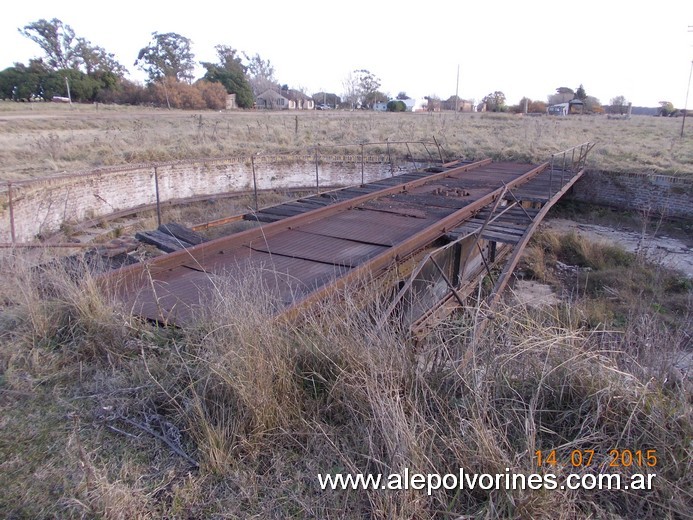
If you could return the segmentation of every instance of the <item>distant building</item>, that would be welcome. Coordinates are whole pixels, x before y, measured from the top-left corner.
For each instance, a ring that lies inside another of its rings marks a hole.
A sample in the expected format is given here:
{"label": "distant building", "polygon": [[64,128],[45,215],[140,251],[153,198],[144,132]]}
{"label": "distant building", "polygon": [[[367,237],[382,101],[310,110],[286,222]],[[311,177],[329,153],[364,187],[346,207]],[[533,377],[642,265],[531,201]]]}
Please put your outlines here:
{"label": "distant building", "polygon": [[444,110],[449,110],[463,112],[474,112],[474,107],[471,101],[459,98],[456,99],[456,96],[452,96],[446,100],[441,102],[441,108]]}
{"label": "distant building", "polygon": [[566,102],[552,105],[550,105],[547,110],[549,115],[564,116],[568,115],[570,106],[569,102]]}
{"label": "distant building", "polygon": [[283,96],[277,91],[273,89],[268,89],[257,96],[255,102],[256,108],[263,109],[288,109],[289,104],[289,100]]}
{"label": "distant building", "polygon": [[289,100],[289,104],[288,109],[293,110],[313,110],[315,107],[315,103],[313,99],[300,91],[291,89],[284,89],[280,92],[285,98]]}
{"label": "distant building", "polygon": [[578,99],[573,99],[569,101],[557,104],[550,105],[547,109],[549,115],[564,116],[571,114],[582,114],[584,111],[584,102]]}
{"label": "distant building", "polygon": [[268,89],[256,97],[255,106],[261,109],[288,110],[311,110],[315,108],[315,104],[312,99],[301,92],[289,89],[279,92],[273,89]]}

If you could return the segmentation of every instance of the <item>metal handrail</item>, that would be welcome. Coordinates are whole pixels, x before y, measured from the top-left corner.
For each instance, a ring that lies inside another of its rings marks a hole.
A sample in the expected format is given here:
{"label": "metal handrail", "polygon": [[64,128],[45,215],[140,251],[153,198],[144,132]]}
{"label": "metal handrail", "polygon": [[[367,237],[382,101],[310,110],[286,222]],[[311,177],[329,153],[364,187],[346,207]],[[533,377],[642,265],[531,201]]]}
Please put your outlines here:
{"label": "metal handrail", "polygon": [[[585,168],[587,158],[589,151],[596,145],[590,141],[577,145],[557,153],[551,155],[550,160],[549,187],[548,194],[550,199],[553,194],[553,177],[554,171],[560,171],[561,175],[560,184],[561,188],[565,183],[565,174],[570,172],[571,176],[579,172]],[[556,169],[557,157],[561,164],[560,169]],[[577,149],[579,152],[576,160],[575,156]],[[568,164],[568,156],[570,153],[570,159]]]}

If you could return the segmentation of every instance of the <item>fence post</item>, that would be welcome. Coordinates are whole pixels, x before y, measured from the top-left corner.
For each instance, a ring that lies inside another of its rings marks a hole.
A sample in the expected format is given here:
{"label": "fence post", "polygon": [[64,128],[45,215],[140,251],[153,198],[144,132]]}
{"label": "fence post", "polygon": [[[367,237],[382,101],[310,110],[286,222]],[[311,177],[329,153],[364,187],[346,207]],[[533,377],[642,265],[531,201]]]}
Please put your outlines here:
{"label": "fence post", "polygon": [[391,153],[390,148],[389,138],[386,139],[387,144],[387,148],[388,160],[390,167],[391,176],[394,176],[394,167],[392,161]]}
{"label": "fence post", "polygon": [[549,201],[551,199],[552,185],[552,180],[554,168],[554,154],[552,154],[551,157],[550,170],[549,191],[548,197]]}
{"label": "fence post", "polygon": [[160,195],[159,191],[158,172],[158,167],[154,165],[155,188],[156,198],[156,202],[157,216],[158,226],[161,226],[162,222],[161,221]]}
{"label": "fence post", "polygon": [[8,194],[9,214],[10,219],[11,241],[14,245],[16,242],[15,228],[14,213],[13,201],[12,194],[12,184],[9,180],[7,183]]}
{"label": "fence post", "polygon": [[414,171],[418,170],[418,166],[414,159],[413,155],[409,146],[409,142],[405,142],[409,155],[414,166]]}
{"label": "fence post", "polygon": [[251,155],[251,159],[252,175],[253,181],[254,199],[255,211],[257,212],[259,208],[258,205],[258,194],[256,176],[256,172],[254,160],[254,155]]}
{"label": "fence post", "polygon": [[442,165],[444,162],[444,161],[441,148],[434,134],[433,139],[435,144],[438,150],[441,163]]}
{"label": "fence post", "polygon": [[364,184],[364,145],[362,142],[361,147],[361,186],[365,185]]}
{"label": "fence post", "polygon": [[316,146],[315,151],[315,162],[316,184],[316,190],[318,194],[320,193],[319,182],[319,146]]}

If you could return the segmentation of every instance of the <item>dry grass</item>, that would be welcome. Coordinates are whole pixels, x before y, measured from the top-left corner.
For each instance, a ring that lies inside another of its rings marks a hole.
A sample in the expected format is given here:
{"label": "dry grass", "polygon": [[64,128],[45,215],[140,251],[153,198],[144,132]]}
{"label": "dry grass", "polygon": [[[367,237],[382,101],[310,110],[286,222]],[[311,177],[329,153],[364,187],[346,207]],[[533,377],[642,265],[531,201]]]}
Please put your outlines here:
{"label": "dry grass", "polygon": [[524,254],[523,268],[532,278],[555,286],[562,294],[563,299],[575,301],[581,310],[586,325],[592,328],[605,327],[627,328],[632,325],[634,318],[644,315],[655,314],[663,324],[683,323],[688,334],[693,334],[693,282],[683,274],[648,262],[642,255],[627,252],[615,245],[592,241],[575,233],[563,234],[547,230],[537,233]]}
{"label": "dry grass", "polygon": [[[29,269],[22,258],[11,254],[2,259],[3,270],[16,276],[2,278],[3,299],[0,348],[2,427],[0,438],[0,507],[9,518],[84,517],[121,518],[566,518],[685,518],[691,507],[691,384],[673,364],[690,340],[681,324],[664,326],[655,313],[633,315],[622,332],[587,329],[576,303],[540,311],[508,307],[501,309],[481,337],[474,334],[476,307],[440,326],[418,352],[397,326],[378,328],[373,323],[379,302],[366,305],[348,294],[337,295],[293,326],[271,319],[276,303],[252,272],[241,280],[219,281],[217,294],[189,330],[166,330],[139,323],[107,297],[95,291],[89,274],[76,279],[60,268]],[[561,477],[574,470],[567,464],[572,450],[595,449],[594,466],[576,470],[585,474],[604,467],[610,449],[657,449],[655,488],[651,491],[475,490],[421,492],[369,490],[320,491],[317,473],[372,472],[456,473],[462,467],[469,472],[530,474],[537,471],[534,451],[556,449],[561,464],[550,469]],[[607,265],[613,255],[597,256]]]}
{"label": "dry grass", "polygon": [[[647,172],[690,176],[693,160],[693,145],[691,134],[679,139],[680,119],[634,116],[630,121],[612,120],[598,116],[559,118],[482,114],[427,113],[397,114],[341,111],[300,113],[276,112],[186,112],[127,107],[82,105],[72,108],[52,104],[32,105],[32,111],[22,104],[0,102],[0,178],[7,180],[23,179],[108,166],[173,160],[248,155],[259,152],[278,153],[303,150],[316,145],[326,146],[390,140],[429,141],[435,136],[450,156],[472,158],[491,157],[498,160],[543,161],[551,154],[586,141],[598,143],[587,167],[609,171]],[[383,146],[375,152],[386,152]]]}

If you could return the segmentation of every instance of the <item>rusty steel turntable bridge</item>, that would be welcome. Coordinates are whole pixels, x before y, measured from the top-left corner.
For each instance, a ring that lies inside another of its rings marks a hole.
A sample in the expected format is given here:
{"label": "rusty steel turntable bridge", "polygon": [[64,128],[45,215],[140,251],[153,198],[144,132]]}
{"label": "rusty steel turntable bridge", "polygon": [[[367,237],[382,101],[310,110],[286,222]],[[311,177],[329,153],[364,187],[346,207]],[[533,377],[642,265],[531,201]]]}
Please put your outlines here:
{"label": "rusty steel turntable bridge", "polygon": [[251,229],[202,243],[164,226],[179,250],[105,274],[103,281],[112,286],[136,315],[161,323],[183,326],[193,320],[198,310],[214,298],[220,280],[231,277],[237,279],[250,272],[259,273],[259,287],[276,295],[279,314],[295,314],[331,292],[365,280],[386,276],[391,296],[381,320],[395,315],[415,332],[427,326],[436,316],[464,303],[481,279],[488,276],[493,285],[485,300],[493,308],[507,285],[527,243],[548,210],[583,174],[591,143],[584,143],[554,156],[542,165],[486,161],[453,161],[362,185],[323,193],[249,213],[243,218],[263,223]]}

